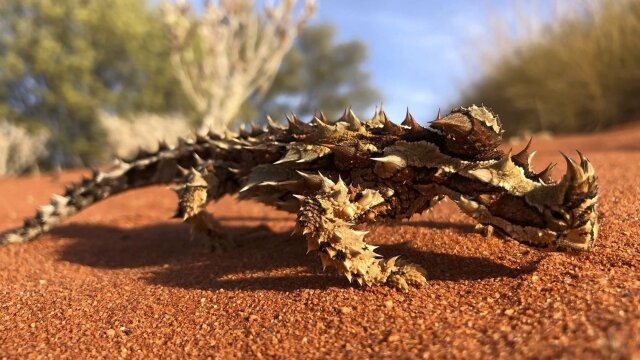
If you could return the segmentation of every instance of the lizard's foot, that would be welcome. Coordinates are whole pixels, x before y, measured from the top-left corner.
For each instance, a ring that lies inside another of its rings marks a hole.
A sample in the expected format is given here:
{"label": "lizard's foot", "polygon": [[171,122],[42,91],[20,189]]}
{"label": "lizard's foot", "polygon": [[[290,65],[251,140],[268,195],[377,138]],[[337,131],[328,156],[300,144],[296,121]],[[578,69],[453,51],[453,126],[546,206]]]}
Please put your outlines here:
{"label": "lizard's foot", "polygon": [[192,238],[204,244],[205,251],[213,253],[223,253],[239,246],[229,237],[229,235],[223,232],[222,229],[212,228],[205,231],[197,231],[192,233]]}
{"label": "lizard's foot", "polygon": [[222,228],[218,221],[215,220],[211,214],[203,210],[194,216],[186,220],[190,224],[191,228],[192,239],[203,243],[207,252],[224,252],[238,246],[235,243]]}
{"label": "lizard's foot", "polygon": [[213,173],[200,172],[192,168],[188,175],[188,182],[184,185],[174,189],[177,193],[179,197],[178,209],[173,217],[183,218],[183,221],[190,225],[192,239],[202,241],[205,245],[206,249],[211,252],[220,252],[234,247],[233,243],[222,229],[218,221],[206,210],[206,206],[210,198],[209,190],[213,187],[217,187],[218,180]]}
{"label": "lizard's foot", "polygon": [[490,237],[493,235],[494,231],[494,227],[491,225],[476,224],[473,231],[485,237]]}
{"label": "lizard's foot", "polygon": [[420,266],[416,264],[400,261],[396,261],[396,258],[392,258],[388,263],[395,262],[392,266],[390,273],[386,280],[386,285],[404,292],[408,291],[410,287],[420,288],[426,285],[426,271]]}
{"label": "lizard's foot", "polygon": [[301,203],[297,224],[297,228],[307,239],[308,251],[315,251],[319,253],[323,267],[334,267],[350,280],[356,280],[359,284],[368,286],[387,285],[406,292],[410,286],[420,287],[426,284],[425,272],[420,266],[402,261],[396,257],[386,260],[374,251],[376,247],[365,242],[364,238],[367,232],[352,229],[354,225],[364,222],[370,212],[375,215],[374,207],[383,203],[384,199],[378,191],[369,189],[361,190],[350,188],[341,180],[336,183],[321,176],[323,188],[316,196],[300,197]]}

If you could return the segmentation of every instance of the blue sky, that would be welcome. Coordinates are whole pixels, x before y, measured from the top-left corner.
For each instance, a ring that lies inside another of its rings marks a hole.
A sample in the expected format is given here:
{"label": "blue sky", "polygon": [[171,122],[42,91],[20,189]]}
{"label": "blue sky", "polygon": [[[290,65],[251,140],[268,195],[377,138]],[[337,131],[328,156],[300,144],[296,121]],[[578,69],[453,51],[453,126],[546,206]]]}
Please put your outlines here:
{"label": "blue sky", "polygon": [[[453,105],[469,105],[457,103],[460,91],[469,80],[480,73],[477,49],[490,49],[496,22],[505,21],[512,33],[529,31],[520,23],[527,22],[540,25],[551,18],[554,11],[563,12],[561,0],[447,0],[443,1],[427,0],[395,0],[391,1],[375,0],[316,0],[317,10],[310,24],[329,22],[335,25],[339,42],[357,39],[367,44],[369,56],[364,66],[371,76],[372,84],[382,92],[384,109],[394,121],[404,118],[407,106],[419,122],[425,123],[433,119],[440,107],[444,113]],[[201,0],[190,0],[198,8],[202,8]],[[270,0],[255,0],[259,7]],[[517,13],[527,18],[523,21],[517,17]]]}
{"label": "blue sky", "polygon": [[[511,23],[515,21],[514,15],[516,6],[513,1],[500,0],[470,1],[457,0],[441,1],[396,0],[392,1],[370,0],[330,1],[317,0],[318,9],[311,23],[331,22],[335,24],[339,41],[358,39],[366,43],[369,50],[369,58],[365,66],[371,75],[373,84],[384,94],[384,108],[393,120],[403,119],[407,105],[419,122],[427,122],[435,116],[439,107],[446,111],[454,104],[462,87],[464,78],[474,74],[473,64],[478,62],[473,57],[473,51],[478,45],[479,39],[486,38],[497,18],[502,18]],[[544,21],[544,12],[550,10],[552,0],[540,0],[535,2],[535,15]]]}

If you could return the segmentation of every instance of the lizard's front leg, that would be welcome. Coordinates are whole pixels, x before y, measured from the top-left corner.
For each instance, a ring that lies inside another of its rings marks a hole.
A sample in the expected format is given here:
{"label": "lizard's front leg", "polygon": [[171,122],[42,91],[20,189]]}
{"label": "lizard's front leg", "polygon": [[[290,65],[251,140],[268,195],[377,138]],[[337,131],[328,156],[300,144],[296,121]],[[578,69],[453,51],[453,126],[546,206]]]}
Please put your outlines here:
{"label": "lizard's front leg", "polygon": [[209,251],[217,251],[224,250],[232,246],[232,242],[222,230],[219,222],[215,220],[212,214],[205,209],[211,199],[213,194],[217,193],[219,182],[215,174],[204,171],[202,173],[192,168],[188,175],[186,184],[176,189],[179,197],[178,208],[176,212],[175,217],[181,218],[190,225],[192,239],[198,240],[203,242]]}
{"label": "lizard's front leg", "polygon": [[350,280],[354,279],[363,285],[377,285],[384,284],[405,291],[411,286],[420,287],[426,283],[425,272],[420,266],[399,260],[397,256],[387,260],[373,250],[377,247],[366,243],[364,239],[366,232],[354,230],[353,226],[358,223],[362,223],[374,207],[383,203],[384,199],[377,191],[369,189],[358,191],[349,187],[341,180],[335,183],[324,177],[322,189],[315,196],[300,197],[302,203],[298,214],[297,227],[307,239],[308,251],[318,251],[324,267],[333,266]]}

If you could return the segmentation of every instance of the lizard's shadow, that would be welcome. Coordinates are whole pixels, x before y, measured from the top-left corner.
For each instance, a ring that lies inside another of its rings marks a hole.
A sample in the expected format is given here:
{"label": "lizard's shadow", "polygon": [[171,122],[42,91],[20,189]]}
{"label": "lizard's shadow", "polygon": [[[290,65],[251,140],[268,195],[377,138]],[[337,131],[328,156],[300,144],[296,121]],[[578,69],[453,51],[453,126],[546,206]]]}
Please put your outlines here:
{"label": "lizard's shadow", "polygon": [[[275,232],[264,226],[231,226],[223,222],[225,231],[229,233],[239,246],[222,253],[206,253],[201,245],[190,241],[187,225],[174,223],[167,223],[143,227],[125,229],[101,225],[73,224],[52,230],[53,235],[75,239],[60,252],[60,260],[95,267],[110,269],[120,269],[150,267],[146,279],[149,283],[166,286],[212,290],[223,289],[266,289],[284,291],[306,288],[350,287],[346,279],[333,273],[323,273],[317,257],[310,254],[306,256],[305,242],[300,235],[291,236],[289,231]],[[534,271],[537,266],[538,260],[518,267],[512,267],[481,257],[456,255],[415,249],[408,243],[396,243],[381,246],[378,251],[385,256],[400,255],[424,267],[427,271],[429,280],[453,281],[495,278],[515,278]],[[465,232],[467,225],[449,224],[456,230]],[[434,226],[440,228],[447,227],[442,223],[429,224],[422,221],[420,225]]]}

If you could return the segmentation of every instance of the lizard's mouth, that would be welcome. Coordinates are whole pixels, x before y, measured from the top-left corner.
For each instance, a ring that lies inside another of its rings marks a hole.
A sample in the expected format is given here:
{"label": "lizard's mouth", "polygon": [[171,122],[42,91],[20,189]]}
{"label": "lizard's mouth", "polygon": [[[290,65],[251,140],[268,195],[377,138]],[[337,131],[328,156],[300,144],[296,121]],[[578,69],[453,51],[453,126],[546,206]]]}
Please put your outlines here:
{"label": "lizard's mouth", "polygon": [[598,222],[590,220],[580,227],[573,228],[558,237],[556,245],[557,249],[560,250],[588,251],[594,246],[598,231]]}

